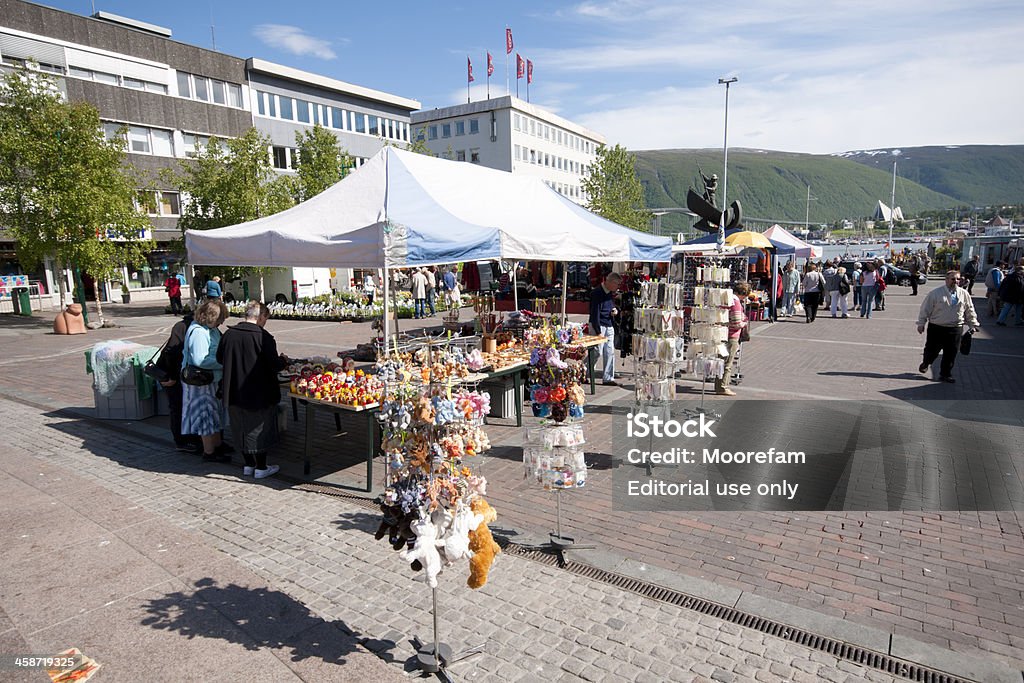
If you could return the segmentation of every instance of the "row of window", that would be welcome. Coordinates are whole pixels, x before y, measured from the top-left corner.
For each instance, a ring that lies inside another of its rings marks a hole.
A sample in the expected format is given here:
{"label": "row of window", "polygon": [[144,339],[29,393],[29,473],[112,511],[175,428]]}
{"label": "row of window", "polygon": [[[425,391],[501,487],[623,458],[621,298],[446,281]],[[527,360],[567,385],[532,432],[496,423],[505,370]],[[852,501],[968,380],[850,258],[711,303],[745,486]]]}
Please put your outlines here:
{"label": "row of window", "polygon": [[587,154],[594,153],[596,148],[593,142],[556,127],[517,113],[513,113],[513,129]]}
{"label": "row of window", "polygon": [[237,108],[243,108],[242,86],[240,85],[185,72],[178,71],[176,75],[177,79],[178,93],[180,97]]}
{"label": "row of window", "polygon": [[180,216],[181,198],[179,193],[175,191],[160,191],[138,190],[135,201],[136,208],[141,212],[152,217],[175,217]]}
{"label": "row of window", "polygon": [[[276,169],[281,170],[296,170],[299,163],[299,150],[296,148],[280,146],[272,146],[270,150],[270,157],[272,166]],[[352,157],[356,168],[360,167],[368,159],[361,157]]]}
{"label": "row of window", "polygon": [[578,186],[564,184],[546,180],[543,182],[564,196],[574,199],[581,199],[582,195],[581,188]]}
{"label": "row of window", "polygon": [[167,85],[124,76],[88,69],[73,66],[69,66],[67,72],[70,77],[138,90],[143,90],[160,94],[167,94]]}
{"label": "row of window", "polygon": [[455,150],[453,155],[451,150],[444,152],[441,156],[447,159],[453,159],[460,162],[466,162],[467,160],[471,163],[478,164],[480,163],[480,152],[479,148],[472,148],[468,150],[468,157],[466,149]]}
{"label": "row of window", "polygon": [[[209,136],[189,133],[182,133],[182,142],[178,150],[175,141],[174,131],[164,129],[133,125],[127,127],[127,151],[132,153],[171,157],[180,156],[192,158],[209,143]],[[104,122],[103,127],[104,137],[108,140],[112,140],[125,125],[120,123]]]}
{"label": "row of window", "polygon": [[579,174],[586,173],[588,166],[580,162],[550,154],[518,145],[514,145],[514,160],[541,165],[563,171]]}
{"label": "row of window", "polygon": [[[454,136],[462,136],[468,133],[472,135],[479,133],[479,119],[462,120],[440,124],[434,124],[427,127],[427,137],[431,140],[437,140],[440,132],[440,138],[451,138],[454,130]],[[419,134],[418,139],[423,141],[423,135]]]}
{"label": "row of window", "polygon": [[255,95],[257,112],[259,115],[312,125],[318,124],[324,127],[381,137],[393,140],[409,142],[409,123],[378,116],[256,90]]}

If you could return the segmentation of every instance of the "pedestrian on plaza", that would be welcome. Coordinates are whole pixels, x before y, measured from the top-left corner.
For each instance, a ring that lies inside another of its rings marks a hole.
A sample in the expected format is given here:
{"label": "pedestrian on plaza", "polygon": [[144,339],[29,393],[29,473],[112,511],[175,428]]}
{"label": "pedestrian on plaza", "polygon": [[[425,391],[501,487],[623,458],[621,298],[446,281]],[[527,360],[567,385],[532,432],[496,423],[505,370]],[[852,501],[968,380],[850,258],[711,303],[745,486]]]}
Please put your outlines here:
{"label": "pedestrian on plaza", "polygon": [[850,291],[850,282],[845,267],[840,266],[832,276],[828,283],[828,288],[830,296],[830,302],[831,318],[837,318],[837,309],[841,309],[841,316],[845,319],[849,317],[847,307],[847,301],[846,297]]}
{"label": "pedestrian on plaza", "polygon": [[436,313],[435,303],[437,290],[437,278],[435,266],[430,266],[426,268],[424,273],[427,279],[426,300],[427,305],[430,311],[430,316],[434,316]]}
{"label": "pedestrian on plaza", "polygon": [[875,289],[874,308],[875,311],[884,311],[886,307],[885,294],[887,287],[888,267],[881,258],[876,258],[874,263],[876,275]]}
{"label": "pedestrian on plaza", "polygon": [[813,263],[809,265],[809,269],[803,280],[805,317],[808,324],[815,320],[822,295],[826,288],[826,283],[824,277],[818,270],[818,266]]}
{"label": "pedestrian on plaza", "polygon": [[826,261],[822,274],[826,282],[826,286],[823,293],[822,301],[825,308],[830,308],[832,299],[831,294],[831,281],[838,269],[839,260],[838,259],[831,261]]}
{"label": "pedestrian on plaza", "polygon": [[878,273],[876,269],[875,263],[868,261],[863,264],[863,269],[859,281],[861,285],[860,317],[870,319],[873,308],[873,304],[875,300],[878,281]]}
{"label": "pedestrian on plaza", "polygon": [[373,305],[376,292],[376,286],[373,274],[368,272],[364,277],[362,285],[362,291],[365,297],[367,298],[369,307]]}
{"label": "pedestrian on plaza", "polygon": [[854,269],[850,276],[851,285],[853,293],[853,310],[858,310],[863,302],[862,293],[861,276],[863,271],[861,262],[854,262]]}
{"label": "pedestrian on plaza", "polygon": [[784,314],[788,317],[795,315],[795,304],[801,281],[800,275],[793,261],[789,261],[784,267],[783,276],[783,306]]}
{"label": "pedestrian on plaza", "polygon": [[183,387],[182,434],[192,434],[200,436],[202,440],[204,462],[230,462],[231,456],[223,443],[221,433],[224,422],[224,408],[219,396],[219,386],[222,376],[222,366],[217,360],[217,350],[221,337],[219,328],[228,316],[227,306],[218,298],[209,298],[197,308],[194,320],[186,331],[181,371],[190,366],[210,371],[213,381],[200,385],[185,383]]}
{"label": "pedestrian on plaza", "polygon": [[614,319],[618,313],[615,302],[615,295],[622,281],[622,276],[615,272],[610,272],[604,279],[602,283],[591,291],[589,311],[589,325],[592,334],[601,334],[607,339],[598,350],[603,361],[603,385],[617,386],[615,379],[615,336]]}
{"label": "pedestrian on plaza", "polygon": [[917,254],[910,257],[908,265],[908,270],[910,274],[911,287],[912,289],[911,296],[918,296],[918,285],[919,287],[918,279],[920,271],[920,260]]}
{"label": "pedestrian on plaza", "polygon": [[411,278],[410,287],[411,293],[414,300],[414,318],[421,319],[425,317],[426,292],[427,292],[428,281],[423,268],[416,269]]}
{"label": "pedestrian on plaza", "polygon": [[445,294],[447,306],[451,309],[458,309],[461,304],[461,292],[459,284],[455,274],[455,266],[451,266],[443,275],[443,281],[445,285]]}
{"label": "pedestrian on plaza", "polygon": [[980,269],[980,256],[976,254],[961,268],[962,281],[964,286],[969,294],[972,294],[972,287]]}
{"label": "pedestrian on plaza", "polygon": [[223,365],[222,395],[228,414],[236,446],[241,449],[244,462],[243,475],[259,479],[271,476],[280,470],[278,465],[267,465],[267,451],[276,443],[278,436],[278,416],[281,393],[278,374],[288,364],[288,358],[278,354],[275,338],[264,328],[271,313],[266,305],[257,301],[249,301],[246,306],[244,321],[230,328],[224,333],[216,353],[217,361]]}
{"label": "pedestrian on plaza", "polygon": [[190,312],[172,327],[169,337],[165,343],[155,364],[166,373],[167,379],[160,382],[168,398],[169,424],[176,450],[187,453],[198,454],[202,452],[202,443],[199,437],[194,435],[186,436],[182,434],[182,415],[183,393],[180,379],[185,335],[194,318]]}
{"label": "pedestrian on plaza", "polygon": [[218,276],[214,276],[205,283],[205,291],[207,298],[212,299],[220,300],[222,296],[223,292],[222,293],[221,278]]}
{"label": "pedestrian on plaza", "polygon": [[181,281],[173,274],[168,276],[164,283],[165,291],[169,298],[171,314],[178,315],[182,314],[183,310],[181,302]]}
{"label": "pedestrian on plaza", "polygon": [[1018,265],[1014,267],[1014,272],[1004,277],[997,293],[1003,305],[996,324],[1000,326],[1005,326],[1011,310],[1015,309],[1016,317],[1018,326],[1024,325],[1024,318],[1022,314],[1024,310],[1024,265]]}
{"label": "pedestrian on plaza", "polygon": [[988,316],[993,317],[998,315],[1001,308],[1001,304],[999,298],[999,290],[1006,273],[1007,261],[998,261],[994,267],[987,273],[985,281]]}
{"label": "pedestrian on plaza", "polygon": [[737,353],[739,349],[742,330],[750,324],[746,316],[744,303],[750,292],[750,287],[747,282],[741,281],[733,284],[733,291],[730,304],[728,308],[729,321],[728,326],[728,340],[724,359],[723,375],[715,380],[715,390],[717,395],[732,396],[737,395],[729,387],[732,376],[732,370]]}
{"label": "pedestrian on plaza", "polygon": [[945,285],[934,289],[926,295],[920,307],[917,323],[917,330],[920,334],[925,332],[927,323],[927,333],[922,362],[918,369],[923,374],[938,357],[941,351],[940,381],[955,383],[952,372],[959,348],[964,324],[968,326],[970,335],[974,333],[979,325],[971,296],[965,288],[959,286],[960,274],[954,270],[946,272]]}

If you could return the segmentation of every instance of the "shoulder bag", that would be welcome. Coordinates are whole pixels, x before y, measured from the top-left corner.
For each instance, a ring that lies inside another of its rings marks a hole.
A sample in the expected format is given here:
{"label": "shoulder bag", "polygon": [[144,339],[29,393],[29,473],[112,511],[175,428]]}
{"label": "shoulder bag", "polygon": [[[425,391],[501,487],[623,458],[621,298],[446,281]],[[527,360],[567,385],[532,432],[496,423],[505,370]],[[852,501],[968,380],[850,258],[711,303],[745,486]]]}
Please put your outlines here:
{"label": "shoulder bag", "polygon": [[162,383],[169,381],[171,379],[167,372],[153,361],[167,346],[167,341],[166,341],[146,363],[142,370],[144,374],[157,382]]}
{"label": "shoulder bag", "polygon": [[192,386],[203,386],[211,384],[214,378],[213,372],[209,370],[191,364],[189,356],[188,343],[188,334],[186,334],[184,349],[186,357],[186,363],[180,374],[181,381]]}

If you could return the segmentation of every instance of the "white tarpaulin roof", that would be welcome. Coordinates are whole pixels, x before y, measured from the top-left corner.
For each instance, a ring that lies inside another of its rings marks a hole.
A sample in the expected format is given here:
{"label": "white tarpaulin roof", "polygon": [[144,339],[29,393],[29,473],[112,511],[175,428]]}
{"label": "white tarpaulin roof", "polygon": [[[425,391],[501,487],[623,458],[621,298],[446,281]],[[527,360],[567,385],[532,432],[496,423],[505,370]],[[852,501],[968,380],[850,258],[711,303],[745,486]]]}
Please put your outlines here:
{"label": "white tarpaulin roof", "polygon": [[812,245],[798,238],[776,223],[763,233],[770,241],[776,244],[782,244],[795,250],[795,256],[798,258],[820,258],[823,252],[822,248],[819,246]]}
{"label": "white tarpaulin roof", "polygon": [[386,147],[345,179],[305,202],[272,216],[220,229],[186,232],[185,241],[191,265],[302,267],[402,267],[499,258],[574,261],[670,261],[671,239],[634,231],[597,216],[558,194],[537,178],[522,177],[468,163],[450,161]]}

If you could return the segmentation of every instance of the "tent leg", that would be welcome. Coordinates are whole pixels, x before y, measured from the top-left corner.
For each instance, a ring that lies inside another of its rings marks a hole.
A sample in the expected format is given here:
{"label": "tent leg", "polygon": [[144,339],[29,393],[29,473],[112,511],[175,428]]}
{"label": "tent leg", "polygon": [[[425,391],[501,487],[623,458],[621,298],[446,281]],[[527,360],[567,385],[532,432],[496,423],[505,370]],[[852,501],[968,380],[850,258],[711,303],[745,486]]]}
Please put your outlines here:
{"label": "tent leg", "polygon": [[562,326],[565,327],[567,323],[566,307],[567,293],[567,269],[563,263],[562,285],[561,302],[561,314]]}
{"label": "tent leg", "polygon": [[514,304],[514,310],[519,311],[517,284],[517,262],[514,262],[512,269],[512,278],[511,278],[513,294]]}
{"label": "tent leg", "polygon": [[386,356],[390,337],[390,298],[389,294],[390,286],[390,273],[386,267],[383,271],[383,317],[382,326],[384,355]]}

